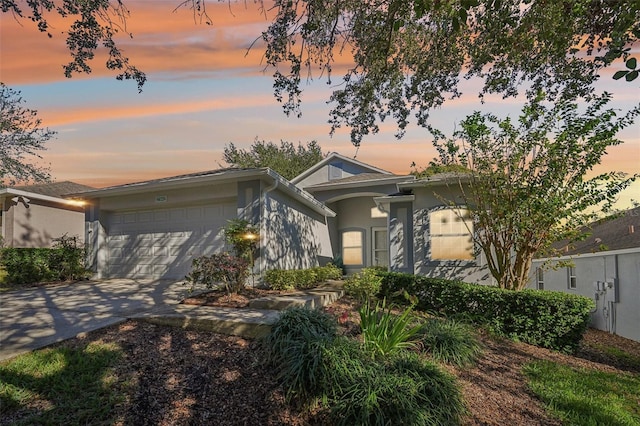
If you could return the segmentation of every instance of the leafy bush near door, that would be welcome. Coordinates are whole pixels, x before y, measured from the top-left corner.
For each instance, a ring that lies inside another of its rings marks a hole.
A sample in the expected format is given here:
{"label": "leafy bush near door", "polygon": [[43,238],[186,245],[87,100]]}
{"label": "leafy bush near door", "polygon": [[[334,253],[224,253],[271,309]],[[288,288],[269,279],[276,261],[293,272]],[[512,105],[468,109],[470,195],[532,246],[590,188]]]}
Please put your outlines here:
{"label": "leafy bush near door", "polygon": [[306,269],[293,269],[289,270],[279,269],[274,269],[266,271],[264,279],[266,284],[271,288],[275,290],[289,290],[310,288],[318,284],[327,280],[337,280],[342,278],[342,271],[331,263],[325,266]]}
{"label": "leafy bush near door", "polygon": [[354,274],[347,278],[344,287],[345,293],[360,300],[367,301],[377,296],[380,291],[383,279],[379,274],[380,270],[376,268],[365,268],[360,272]]}

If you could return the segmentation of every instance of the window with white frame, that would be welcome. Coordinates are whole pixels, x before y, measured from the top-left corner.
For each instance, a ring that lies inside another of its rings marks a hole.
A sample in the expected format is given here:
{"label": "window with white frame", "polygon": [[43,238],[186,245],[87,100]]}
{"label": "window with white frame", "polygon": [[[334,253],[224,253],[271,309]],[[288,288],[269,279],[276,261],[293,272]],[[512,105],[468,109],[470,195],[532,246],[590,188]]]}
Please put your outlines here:
{"label": "window with white frame", "polygon": [[536,285],[538,290],[544,290],[544,272],[543,268],[537,266],[536,271]]}
{"label": "window with white frame", "polygon": [[360,230],[349,230],[342,232],[342,259],[344,265],[364,265],[364,232]]}
{"label": "window with white frame", "polygon": [[571,289],[576,289],[577,287],[577,282],[576,271],[575,266],[570,266],[566,269],[568,269],[568,288]]}
{"label": "window with white frame", "polygon": [[429,222],[430,256],[431,260],[441,261],[458,260],[474,260],[473,239],[473,223],[470,215],[467,209],[448,208],[436,210],[429,212]]}

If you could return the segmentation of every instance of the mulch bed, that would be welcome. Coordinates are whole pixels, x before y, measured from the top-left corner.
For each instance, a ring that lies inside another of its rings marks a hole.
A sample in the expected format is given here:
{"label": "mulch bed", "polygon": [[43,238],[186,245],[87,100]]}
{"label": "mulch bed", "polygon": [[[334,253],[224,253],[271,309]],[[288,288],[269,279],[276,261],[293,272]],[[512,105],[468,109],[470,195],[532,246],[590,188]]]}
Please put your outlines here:
{"label": "mulch bed", "polygon": [[[115,408],[114,413],[118,420],[115,424],[160,425],[196,424],[237,425],[323,425],[323,419],[288,405],[273,371],[265,370],[260,362],[262,354],[258,343],[249,339],[150,324],[136,321],[128,321],[60,344],[65,345],[83,345],[90,341],[115,342],[123,349],[124,356],[115,373],[127,391],[127,400]],[[521,372],[523,365],[537,359],[546,359],[576,367],[581,367],[623,374],[640,374],[628,365],[621,365],[599,349],[607,345],[621,348],[640,358],[640,343],[596,330],[588,330],[578,356],[570,356],[529,345],[495,338],[478,332],[485,351],[475,367],[463,369],[444,367],[458,377],[469,412],[463,424],[468,426],[509,425],[561,425],[559,421],[549,416],[540,402],[529,390]],[[354,302],[347,298],[343,298],[325,309],[338,317],[345,334],[356,334],[358,317]],[[220,293],[195,298],[194,303],[230,306],[244,303],[238,298],[224,299]],[[250,299],[251,295],[244,293],[243,298]],[[254,296],[266,294],[259,290]]]}
{"label": "mulch bed", "polygon": [[287,294],[287,292],[257,288],[245,287],[237,293],[230,293],[222,289],[215,289],[184,299],[181,303],[189,305],[196,305],[235,308],[246,308],[252,299],[281,294]]}

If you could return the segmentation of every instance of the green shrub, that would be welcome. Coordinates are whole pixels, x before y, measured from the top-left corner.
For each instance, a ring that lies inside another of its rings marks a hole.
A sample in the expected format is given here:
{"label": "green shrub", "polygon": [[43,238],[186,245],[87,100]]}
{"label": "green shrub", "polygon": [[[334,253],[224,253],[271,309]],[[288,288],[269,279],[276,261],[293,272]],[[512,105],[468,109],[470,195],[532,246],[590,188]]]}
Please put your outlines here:
{"label": "green shrub", "polygon": [[346,294],[361,300],[368,300],[375,297],[380,291],[383,279],[380,274],[381,270],[370,268],[364,268],[361,272],[354,274],[347,279],[344,285],[344,289]]}
{"label": "green shrub", "polygon": [[78,237],[71,237],[64,235],[53,240],[53,249],[50,256],[49,263],[49,268],[57,273],[60,280],[75,280],[85,278],[88,273],[85,263],[85,248],[79,241]]}
{"label": "green shrub", "polygon": [[435,360],[455,365],[461,367],[473,364],[482,352],[482,348],[473,330],[469,325],[453,319],[445,319],[433,318],[427,320],[422,326],[419,333],[422,346]]}
{"label": "green shrub", "polygon": [[401,350],[414,347],[415,343],[414,339],[421,327],[420,325],[412,326],[411,308],[406,308],[401,315],[394,315],[391,311],[392,307],[386,307],[386,301],[382,301],[382,305],[378,304],[372,310],[370,302],[367,301],[359,310],[361,320],[360,324],[364,341],[364,347],[367,352],[372,353],[374,357],[379,356],[384,356],[395,353]]}
{"label": "green shrub", "polygon": [[323,282],[327,280],[340,280],[342,277],[342,270],[337,266],[330,263],[325,266],[312,268],[317,277],[318,282]]}
{"label": "green shrub", "polygon": [[325,400],[330,411],[331,422],[340,425],[458,425],[464,410],[461,394],[453,377],[445,373],[435,365],[424,361],[414,354],[400,352],[383,360],[374,360],[355,342],[341,337],[326,348],[324,356],[323,382],[326,390]]}
{"label": "green shrub", "polygon": [[339,269],[332,265],[328,265],[323,267],[316,267],[308,269],[289,270],[275,269],[266,271],[264,279],[267,285],[274,290],[282,290],[305,289],[311,288],[328,279],[341,279],[341,273]]}
{"label": "green shrub", "polygon": [[84,264],[85,249],[79,243],[76,237],[63,236],[54,240],[53,248],[0,248],[0,264],[6,273],[4,282],[8,284],[29,284],[41,282],[60,281],[85,278],[88,272]]}
{"label": "green shrub", "polygon": [[219,253],[209,256],[203,256],[193,259],[191,271],[184,279],[192,285],[192,289],[196,284],[204,284],[207,288],[211,288],[219,284],[223,285],[229,293],[236,293],[244,287],[245,281],[249,274],[250,262],[248,259],[227,253]]}
{"label": "green shrub", "polygon": [[253,261],[253,253],[257,247],[260,236],[258,227],[243,219],[233,219],[228,221],[227,226],[223,228],[226,242],[232,246],[235,256],[248,260],[252,265]]}
{"label": "green shrub", "polygon": [[[383,279],[380,292],[382,296],[391,297],[405,290],[418,298],[417,309],[432,312],[437,312],[446,317],[461,317],[472,322],[484,325],[497,334],[536,345],[566,352],[575,351],[589,323],[590,312],[594,307],[593,301],[586,297],[558,292],[531,290],[527,289],[516,291],[481,285],[398,273],[380,273]],[[405,301],[397,298],[401,302]]]}
{"label": "green shrub", "polygon": [[295,397],[302,401],[312,400],[322,394],[323,389],[321,385],[324,347],[336,338],[337,332],[337,326],[335,318],[328,314],[316,309],[310,309],[306,307],[292,307],[282,312],[279,318],[272,326],[270,333],[262,339],[262,343],[265,350],[265,363],[278,370],[278,377],[283,383],[288,398]]}
{"label": "green shrub", "polygon": [[267,285],[271,288],[275,290],[291,290],[295,289],[296,276],[296,272],[293,270],[288,270],[274,269],[266,271],[264,278]]}

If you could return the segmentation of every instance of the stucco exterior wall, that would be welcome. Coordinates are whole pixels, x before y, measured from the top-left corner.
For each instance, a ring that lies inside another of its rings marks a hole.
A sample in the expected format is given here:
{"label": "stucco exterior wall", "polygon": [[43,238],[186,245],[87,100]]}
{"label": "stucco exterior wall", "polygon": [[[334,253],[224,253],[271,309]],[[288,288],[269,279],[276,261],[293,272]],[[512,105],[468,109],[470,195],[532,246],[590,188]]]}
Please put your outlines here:
{"label": "stucco exterior wall", "polygon": [[70,237],[78,237],[81,244],[84,240],[84,212],[82,207],[78,207],[46,201],[31,199],[28,206],[21,202],[16,203],[9,201],[5,202],[7,210],[3,214],[4,241],[5,245],[15,247],[51,247],[54,239],[66,235]]}
{"label": "stucco exterior wall", "polygon": [[164,208],[177,206],[209,203],[213,201],[218,201],[225,202],[235,200],[238,193],[238,188],[236,182],[231,183],[212,184],[189,187],[190,188],[152,190],[148,192],[124,195],[110,196],[105,196],[100,199],[100,209],[106,211],[115,211],[134,210],[150,208]]}
{"label": "stucco exterior wall", "polygon": [[325,264],[332,259],[333,255],[326,218],[307,207],[280,191],[276,189],[264,194],[264,200],[261,224],[261,236],[262,240],[260,258],[261,272],[271,269],[302,269]]}
{"label": "stucco exterior wall", "polygon": [[[413,248],[413,273],[438,278],[455,279],[483,284],[495,284],[486,266],[486,260],[483,254],[478,252],[475,259],[471,261],[446,261],[432,260],[430,256],[429,213],[434,210],[446,207],[446,200],[452,200],[459,204],[463,204],[459,189],[454,185],[449,186],[444,185],[414,188],[415,199],[412,205],[413,217],[413,242],[408,246]],[[391,235],[392,240],[398,237]]]}
{"label": "stucco exterior wall", "polygon": [[[571,258],[559,258],[555,260],[569,260],[573,263],[576,279],[575,289],[569,288],[569,273],[567,267],[552,269],[543,269],[544,290],[557,291],[585,296],[595,300],[596,308],[591,317],[591,326],[595,328],[613,333],[640,342],[640,248],[628,250],[622,250],[615,252],[582,255]],[[533,261],[529,284],[529,288],[537,288],[536,268],[541,266],[546,259]],[[599,290],[596,286],[595,282],[603,283],[607,282],[614,283],[614,288],[608,288],[601,285]]]}

